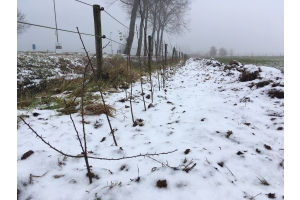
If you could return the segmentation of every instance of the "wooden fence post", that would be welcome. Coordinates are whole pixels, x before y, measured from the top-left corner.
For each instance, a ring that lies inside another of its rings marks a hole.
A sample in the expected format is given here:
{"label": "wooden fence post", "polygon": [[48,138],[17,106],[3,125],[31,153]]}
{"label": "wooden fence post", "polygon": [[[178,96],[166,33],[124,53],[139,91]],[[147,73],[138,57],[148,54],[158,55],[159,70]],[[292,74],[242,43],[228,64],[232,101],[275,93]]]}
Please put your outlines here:
{"label": "wooden fence post", "polygon": [[101,78],[102,74],[102,40],[101,23],[101,16],[100,11],[104,9],[99,7],[101,6],[99,5],[95,5],[97,4],[93,5],[94,26],[95,36],[95,42],[97,67],[96,74],[98,79]]}
{"label": "wooden fence post", "polygon": [[153,93],[152,82],[151,73],[152,75],[151,65],[152,61],[151,63],[152,58],[153,48],[152,38],[149,34],[148,39],[148,62],[149,70],[150,82],[151,98],[152,104],[153,102]]}
{"label": "wooden fence post", "polygon": [[165,44],[165,53],[164,51],[165,55],[164,63],[163,74],[163,88],[165,88],[165,74],[167,63],[167,44]]}

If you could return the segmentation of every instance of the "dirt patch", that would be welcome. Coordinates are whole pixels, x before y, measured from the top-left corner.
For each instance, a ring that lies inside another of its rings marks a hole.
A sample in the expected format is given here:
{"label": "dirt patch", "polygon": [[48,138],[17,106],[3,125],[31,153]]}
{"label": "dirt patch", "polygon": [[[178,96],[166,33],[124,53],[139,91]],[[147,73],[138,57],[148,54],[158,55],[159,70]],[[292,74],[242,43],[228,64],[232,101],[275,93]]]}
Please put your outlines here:
{"label": "dirt patch", "polygon": [[167,186],[167,181],[165,180],[158,180],[157,183],[157,187],[162,188],[166,188]]}
{"label": "dirt patch", "polygon": [[272,87],[278,87],[276,86],[283,87],[285,86],[279,83],[274,83],[273,82]]}
{"label": "dirt patch", "polygon": [[184,154],[188,154],[190,151],[190,149],[186,149],[184,152]]}
{"label": "dirt patch", "polygon": [[271,81],[262,81],[260,82],[259,82],[256,84],[257,88],[260,88],[270,84]]}
{"label": "dirt patch", "polygon": [[217,163],[220,167],[223,167],[224,166],[224,162],[221,162]]}
{"label": "dirt patch", "polygon": [[94,179],[99,179],[99,176],[91,172],[89,173],[91,174],[87,173],[86,175],[87,177],[96,178]]}
{"label": "dirt patch", "polygon": [[269,150],[273,150],[272,149],[269,145],[264,144],[264,147]]}
{"label": "dirt patch", "polygon": [[246,70],[244,70],[240,76],[239,79],[240,82],[245,82],[254,80],[258,78],[259,72],[259,71],[250,72]]}
{"label": "dirt patch", "polygon": [[274,98],[275,97],[279,99],[283,99],[284,97],[284,92],[282,90],[272,89],[268,91],[268,93],[269,97]]}
{"label": "dirt patch", "polygon": [[265,194],[268,196],[268,198],[275,199],[276,197],[275,198],[275,193],[274,193]]}
{"label": "dirt patch", "polygon": [[27,158],[33,154],[34,152],[31,150],[29,150],[29,151],[23,154],[21,158],[21,160],[23,160]]}

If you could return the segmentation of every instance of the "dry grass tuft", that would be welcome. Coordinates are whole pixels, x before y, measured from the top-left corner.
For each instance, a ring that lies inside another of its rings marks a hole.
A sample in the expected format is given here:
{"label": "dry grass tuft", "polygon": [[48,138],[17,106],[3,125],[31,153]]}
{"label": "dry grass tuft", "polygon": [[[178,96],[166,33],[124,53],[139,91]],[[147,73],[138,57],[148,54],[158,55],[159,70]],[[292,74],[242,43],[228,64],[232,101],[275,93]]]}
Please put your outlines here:
{"label": "dry grass tuft", "polygon": [[259,178],[257,177],[262,185],[271,185],[263,178]]}
{"label": "dry grass tuft", "polygon": [[115,109],[109,105],[106,104],[106,108],[108,112],[106,114],[105,109],[105,108],[103,104],[99,103],[92,103],[94,104],[90,104],[85,107],[85,114],[88,115],[95,115],[108,114],[108,116],[113,117],[115,116],[116,109]]}
{"label": "dry grass tuft", "polygon": [[70,100],[67,100],[65,104],[64,103],[64,108],[56,110],[62,114],[64,114],[68,115],[73,113],[77,113],[79,109],[76,107],[80,104],[78,102]]}
{"label": "dry grass tuft", "polygon": [[245,82],[254,80],[258,78],[259,72],[260,71],[250,72],[246,70],[244,70],[240,76],[239,79],[240,82]]}

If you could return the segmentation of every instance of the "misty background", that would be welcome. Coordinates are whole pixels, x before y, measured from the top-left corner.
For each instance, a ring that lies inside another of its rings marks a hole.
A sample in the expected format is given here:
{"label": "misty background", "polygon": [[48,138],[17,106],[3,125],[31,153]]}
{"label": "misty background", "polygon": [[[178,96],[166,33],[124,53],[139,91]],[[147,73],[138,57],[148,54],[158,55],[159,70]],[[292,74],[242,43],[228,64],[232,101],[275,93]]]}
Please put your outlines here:
{"label": "misty background", "polygon": [[[232,51],[234,55],[239,55],[258,56],[273,55],[275,56],[284,55],[284,0],[194,0],[186,17],[190,19],[189,30],[181,35],[171,36],[166,33],[164,36],[165,43],[179,47],[181,52],[189,54],[196,54],[203,55],[207,54],[214,45],[218,50],[223,47],[228,51]],[[94,29],[93,8],[89,6],[74,0],[55,0],[57,28],[73,31],[77,31],[76,26],[83,33],[94,34]],[[130,17],[121,7],[122,4],[118,1],[111,5],[108,4],[106,0],[81,0],[91,5],[97,4],[104,8],[106,12],[101,11],[102,34],[111,39],[121,43],[125,44],[125,40],[120,41],[120,33],[123,35],[128,35],[128,29],[119,23],[106,13],[107,12],[129,28]],[[17,8],[26,15],[25,20],[29,23],[52,27],[55,27],[55,20],[53,0],[17,0]],[[55,47],[56,39],[55,30],[32,26],[24,33],[17,36],[17,51],[32,51],[32,44],[36,45],[36,51],[55,51]],[[82,45],[80,40],[78,34],[58,31],[58,37],[59,41],[62,45],[62,52],[83,52]],[[88,36],[82,35],[83,40],[88,51],[95,53],[95,40],[93,36]],[[120,44],[112,43],[112,46],[108,45],[103,51],[111,55],[111,49],[114,55],[120,48]],[[137,48],[137,37],[135,34],[133,44],[133,48]],[[103,39],[103,47],[110,41]],[[139,26],[139,20],[138,18],[135,25]],[[136,50],[132,50],[131,54],[135,55]],[[147,35],[151,33],[149,29]]]}

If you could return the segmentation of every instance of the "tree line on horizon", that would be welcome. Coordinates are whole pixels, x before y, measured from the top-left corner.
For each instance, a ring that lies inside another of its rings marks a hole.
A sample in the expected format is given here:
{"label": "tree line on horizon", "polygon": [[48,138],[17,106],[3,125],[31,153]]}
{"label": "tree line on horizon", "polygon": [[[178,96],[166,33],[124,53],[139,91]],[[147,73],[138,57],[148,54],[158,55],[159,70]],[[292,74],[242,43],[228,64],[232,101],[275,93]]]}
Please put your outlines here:
{"label": "tree line on horizon", "polygon": [[[147,54],[147,43],[148,35],[152,36],[153,42],[153,51],[155,51],[155,55],[160,55],[163,48],[163,39],[166,34],[171,35],[180,35],[189,30],[190,19],[186,18],[192,2],[192,0],[120,0],[120,5],[124,11],[129,15],[130,21],[128,36],[125,37],[126,41],[126,44],[122,51],[125,54],[131,54],[131,49],[135,35],[136,34],[138,39],[137,44],[136,56],[144,55],[145,57]],[[117,1],[113,0],[108,0],[111,4]],[[137,23],[139,19],[139,24]]]}

